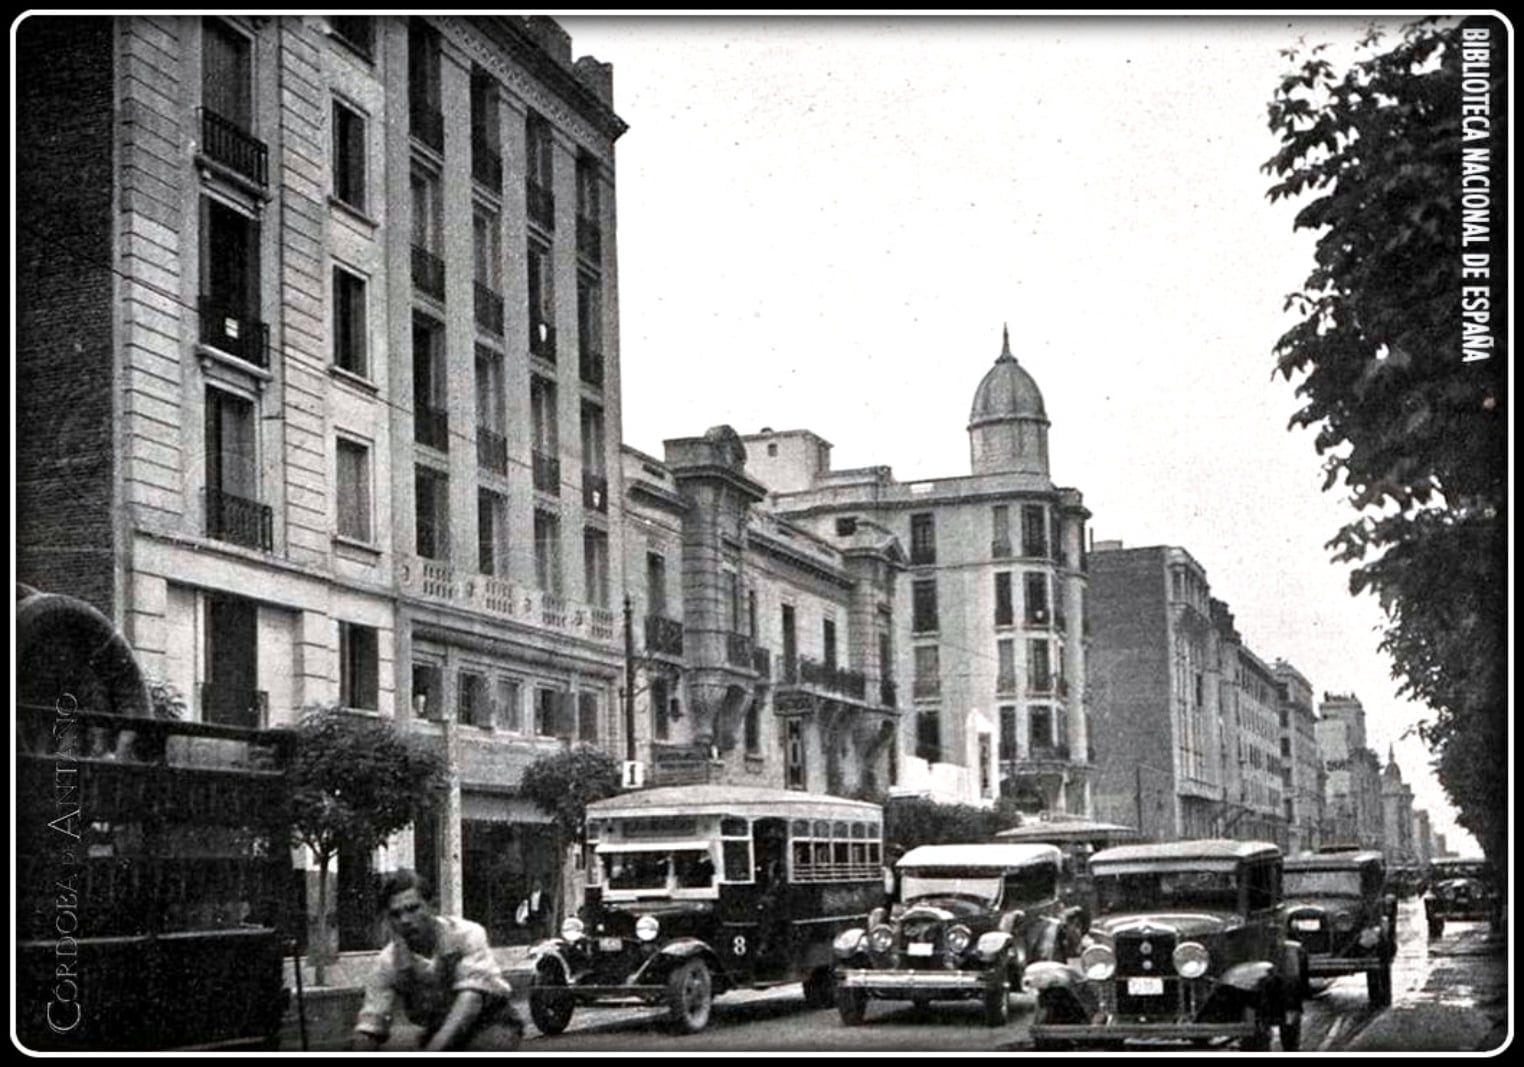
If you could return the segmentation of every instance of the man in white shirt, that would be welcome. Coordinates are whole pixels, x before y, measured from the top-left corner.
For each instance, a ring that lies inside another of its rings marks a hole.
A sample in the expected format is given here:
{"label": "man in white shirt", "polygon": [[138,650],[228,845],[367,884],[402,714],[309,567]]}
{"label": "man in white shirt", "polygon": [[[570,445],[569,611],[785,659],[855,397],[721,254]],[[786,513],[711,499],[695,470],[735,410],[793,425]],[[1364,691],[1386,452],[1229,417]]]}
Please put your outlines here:
{"label": "man in white shirt", "polygon": [[437,915],[428,900],[428,886],[414,871],[399,870],[386,877],[380,894],[393,938],[380,954],[368,983],[350,1047],[358,1051],[374,1050],[384,1044],[390,1034],[393,1013],[399,1005],[409,1020],[422,1028],[419,1044],[422,1050],[513,1051],[522,1042],[523,1026],[510,1005],[511,990],[491,952],[483,926],[465,919]]}

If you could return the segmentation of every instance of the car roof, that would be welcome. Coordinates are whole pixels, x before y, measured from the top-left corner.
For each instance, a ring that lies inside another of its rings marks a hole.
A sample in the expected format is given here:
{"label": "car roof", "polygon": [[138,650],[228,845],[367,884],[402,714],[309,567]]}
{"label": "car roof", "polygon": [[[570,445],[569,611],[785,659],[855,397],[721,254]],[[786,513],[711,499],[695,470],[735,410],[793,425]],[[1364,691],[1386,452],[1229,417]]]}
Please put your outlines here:
{"label": "car roof", "polygon": [[625,815],[687,815],[714,814],[758,817],[771,815],[787,818],[843,818],[881,820],[881,808],[875,804],[836,796],[770,788],[729,785],[704,784],[653,788],[624,793],[588,804],[587,815],[603,818]]}
{"label": "car roof", "polygon": [[1384,856],[1380,851],[1367,851],[1332,853],[1301,853],[1286,857],[1285,866],[1286,871],[1301,870],[1335,870],[1359,868],[1373,863],[1384,864]]}
{"label": "car roof", "polygon": [[1079,819],[1055,819],[1050,821],[1032,822],[996,832],[995,838],[1000,841],[1046,843],[1135,838],[1139,835],[1137,829],[1125,825]]}
{"label": "car roof", "polygon": [[966,867],[1015,868],[1038,862],[1059,863],[1063,853],[1054,845],[1042,844],[967,843],[922,845],[908,851],[895,865],[900,869],[920,867]]}
{"label": "car roof", "polygon": [[1202,860],[1233,861],[1279,856],[1280,852],[1277,846],[1270,842],[1223,839],[1199,839],[1190,840],[1118,846],[1097,853],[1090,858],[1092,868],[1112,863],[1129,863],[1153,861],[1171,861]]}

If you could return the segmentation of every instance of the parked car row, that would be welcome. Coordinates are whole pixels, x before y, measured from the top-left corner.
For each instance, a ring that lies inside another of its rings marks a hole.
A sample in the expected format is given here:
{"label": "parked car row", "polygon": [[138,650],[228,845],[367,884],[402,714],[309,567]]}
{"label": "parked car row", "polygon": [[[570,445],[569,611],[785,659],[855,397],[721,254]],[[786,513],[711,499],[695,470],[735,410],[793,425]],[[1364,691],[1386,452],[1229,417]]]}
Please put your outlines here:
{"label": "parked car row", "polygon": [[[1013,991],[1036,995],[1032,1035],[1037,1048],[1115,1047],[1137,1038],[1267,1050],[1276,1035],[1284,1052],[1300,1046],[1302,1007],[1314,980],[1363,972],[1372,1005],[1391,1003],[1397,905],[1379,852],[1340,850],[1286,857],[1271,843],[1222,840],[1114,844],[1134,835],[1126,827],[1059,827],[1045,843],[1040,827],[991,842],[923,845],[889,865],[884,852],[881,809],[871,803],[791,791],[695,786],[642,790],[588,805],[586,868],[589,882],[581,909],[532,952],[531,1018],[546,1035],[562,1032],[579,1006],[635,1002],[665,1006],[675,1030],[692,1033],[707,1026],[715,994],[800,981],[811,1006],[835,1006],[845,1026],[863,1025],[875,1001],[977,1001],[988,1026],[1008,1023]],[[1458,870],[1425,897],[1431,923],[1475,914],[1486,901],[1481,882]]]}

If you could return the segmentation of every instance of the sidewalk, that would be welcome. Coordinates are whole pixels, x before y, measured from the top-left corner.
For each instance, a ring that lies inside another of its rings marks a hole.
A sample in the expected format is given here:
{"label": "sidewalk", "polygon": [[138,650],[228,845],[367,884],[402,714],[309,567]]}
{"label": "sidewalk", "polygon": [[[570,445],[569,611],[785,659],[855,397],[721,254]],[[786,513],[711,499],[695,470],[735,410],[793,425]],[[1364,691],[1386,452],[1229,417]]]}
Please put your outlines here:
{"label": "sidewalk", "polygon": [[1396,1003],[1377,1017],[1348,1043],[1347,1051],[1459,1052],[1500,1050],[1509,1038],[1507,937],[1492,935],[1489,925],[1480,923],[1459,927],[1429,945],[1431,964],[1425,987],[1411,1003]]}

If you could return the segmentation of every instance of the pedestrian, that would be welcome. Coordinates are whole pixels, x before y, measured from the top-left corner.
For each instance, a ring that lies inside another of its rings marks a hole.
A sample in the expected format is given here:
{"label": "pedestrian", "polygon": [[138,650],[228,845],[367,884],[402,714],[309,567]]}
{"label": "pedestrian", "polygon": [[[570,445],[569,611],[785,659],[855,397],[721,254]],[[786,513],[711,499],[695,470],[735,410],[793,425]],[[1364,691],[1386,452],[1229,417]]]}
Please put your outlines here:
{"label": "pedestrian", "polygon": [[462,918],[438,915],[430,903],[429,887],[417,873],[403,869],[386,876],[379,893],[392,937],[379,956],[367,985],[350,1046],[357,1051],[371,1051],[383,1045],[390,1036],[393,1014],[399,1007],[410,1021],[422,1028],[418,1046],[423,1050],[513,1051],[522,1042],[523,1026],[510,1004],[511,990],[491,952],[483,926]]}

